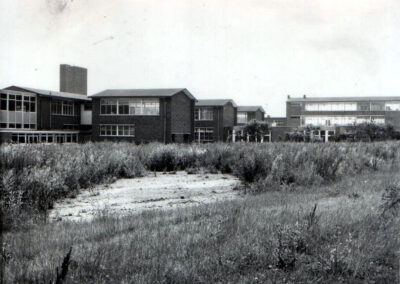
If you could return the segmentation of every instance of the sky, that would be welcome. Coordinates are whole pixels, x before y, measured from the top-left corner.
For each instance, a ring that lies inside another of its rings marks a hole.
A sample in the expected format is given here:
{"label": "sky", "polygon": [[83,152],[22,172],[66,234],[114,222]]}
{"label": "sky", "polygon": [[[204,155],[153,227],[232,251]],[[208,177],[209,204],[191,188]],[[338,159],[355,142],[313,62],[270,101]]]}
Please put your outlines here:
{"label": "sky", "polygon": [[15,85],[53,90],[59,90],[59,65],[64,63],[88,68],[88,93],[93,94],[110,88],[186,88],[198,99],[227,98],[232,99],[239,105],[262,105],[270,116],[285,116],[287,94],[293,97],[304,96],[400,96],[400,0],[394,0],[111,0],[0,0],[0,88]]}

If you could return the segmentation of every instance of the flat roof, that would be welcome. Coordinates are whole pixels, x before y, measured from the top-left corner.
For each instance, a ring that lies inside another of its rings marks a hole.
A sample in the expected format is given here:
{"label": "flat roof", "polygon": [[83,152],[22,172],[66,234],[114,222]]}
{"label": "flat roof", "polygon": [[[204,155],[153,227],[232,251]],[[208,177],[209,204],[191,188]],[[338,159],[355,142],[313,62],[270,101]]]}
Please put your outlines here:
{"label": "flat roof", "polygon": [[16,88],[25,91],[38,94],[40,95],[54,97],[58,97],[76,99],[80,100],[91,101],[91,99],[86,95],[74,93],[62,92],[48,90],[38,89],[34,88],[17,86],[13,85],[3,89],[4,90],[8,91],[7,90],[10,89],[9,91],[14,91],[10,88]]}
{"label": "flat roof", "polygon": [[371,96],[363,97],[359,96],[361,97],[307,97],[303,97],[293,98],[291,97],[286,100],[289,102],[350,102],[371,101],[400,101],[400,96]]}
{"label": "flat roof", "polygon": [[108,89],[98,93],[90,96],[91,97],[170,97],[179,93],[182,92],[186,95],[191,99],[196,100],[194,96],[185,88],[174,88],[172,89]]}
{"label": "flat roof", "polygon": [[199,100],[196,102],[196,106],[223,106],[227,104],[228,103],[233,103],[231,104],[235,107],[237,107],[236,103],[233,100],[229,99],[202,99],[204,100]]}

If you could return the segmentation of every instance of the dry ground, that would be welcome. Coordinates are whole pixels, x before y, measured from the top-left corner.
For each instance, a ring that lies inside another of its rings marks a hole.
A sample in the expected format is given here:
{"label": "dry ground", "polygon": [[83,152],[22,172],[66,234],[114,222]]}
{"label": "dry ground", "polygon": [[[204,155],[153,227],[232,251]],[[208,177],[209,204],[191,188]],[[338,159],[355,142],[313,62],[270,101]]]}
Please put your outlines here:
{"label": "dry ground", "polygon": [[107,211],[110,214],[124,215],[141,211],[147,209],[170,209],[178,207],[183,207],[202,204],[207,204],[219,201],[230,200],[239,197],[238,191],[233,191],[233,188],[240,183],[238,179],[230,175],[222,174],[188,174],[182,170],[175,173],[151,173],[147,176],[139,178],[127,179],[120,179],[109,185],[97,186],[90,190],[82,191],[76,198],[63,200],[55,204],[54,209],[49,213],[50,220],[89,220],[103,211]]}

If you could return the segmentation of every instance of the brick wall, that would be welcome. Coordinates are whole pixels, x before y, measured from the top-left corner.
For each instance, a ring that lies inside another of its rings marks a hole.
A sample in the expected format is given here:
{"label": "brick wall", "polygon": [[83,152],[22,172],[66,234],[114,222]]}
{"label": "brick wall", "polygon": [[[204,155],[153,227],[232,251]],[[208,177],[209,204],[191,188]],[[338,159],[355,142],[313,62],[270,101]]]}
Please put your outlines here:
{"label": "brick wall", "polygon": [[66,92],[82,94],[87,95],[87,69],[85,68],[63,64],[60,64],[60,92]]}
{"label": "brick wall", "polygon": [[[119,115],[100,115],[100,98],[93,98],[92,113],[92,133],[94,141],[134,141],[138,143],[155,141],[164,142],[171,142],[171,107],[170,98],[166,99],[160,98],[160,112],[158,116],[135,116],[127,115],[123,116]],[[100,124],[135,124],[135,137],[104,137],[100,136]]]}
{"label": "brick wall", "polygon": [[181,92],[171,97],[171,134],[187,134],[192,135],[193,133],[192,128],[193,130],[193,123],[194,117],[193,119],[192,105],[193,101],[188,96]]}
{"label": "brick wall", "polygon": [[[59,115],[55,115],[51,114],[51,106],[52,98],[39,96],[38,102],[37,123],[37,130],[60,130],[64,129],[64,124],[68,124],[79,125],[80,123],[80,115],[69,116]],[[80,102],[75,100],[74,105],[75,109],[80,109]]]}
{"label": "brick wall", "polygon": [[287,126],[292,127],[300,126],[300,116],[302,113],[302,103],[297,103],[287,102],[286,105],[286,112],[287,122]]}
{"label": "brick wall", "polygon": [[235,124],[235,115],[236,117],[235,111],[235,107],[231,104],[233,103],[228,103],[224,105],[223,110],[223,126],[226,127],[233,127]]}

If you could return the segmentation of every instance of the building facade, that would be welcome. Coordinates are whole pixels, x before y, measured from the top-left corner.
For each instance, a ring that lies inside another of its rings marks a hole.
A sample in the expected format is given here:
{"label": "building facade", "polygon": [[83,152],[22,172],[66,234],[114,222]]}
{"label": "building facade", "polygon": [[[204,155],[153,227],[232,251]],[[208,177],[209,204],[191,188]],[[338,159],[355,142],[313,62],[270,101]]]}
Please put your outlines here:
{"label": "building facade", "polygon": [[214,99],[210,100],[197,100],[194,112],[195,126],[194,141],[200,143],[205,143],[223,141],[232,141],[232,133],[233,129],[236,124],[237,112],[237,106],[233,100],[227,99]]}
{"label": "building facade", "polygon": [[85,110],[85,106],[91,103],[89,98],[84,95],[13,86],[0,90],[1,101],[0,116],[0,142],[34,143],[43,142],[49,143],[56,142],[76,142],[81,141],[85,135],[89,135],[91,113]]}
{"label": "building facade", "polygon": [[116,90],[106,90],[92,96],[92,139],[95,141],[127,141],[139,143],[156,141],[166,143],[176,142],[179,143],[184,143],[193,141],[194,135],[194,117],[195,97],[186,89],[118,89]]}
{"label": "building facade", "polygon": [[308,97],[304,96],[299,98],[292,98],[289,96],[287,100],[287,125],[291,127],[318,127],[320,132],[315,135],[323,137],[326,141],[341,128],[352,126],[362,123],[373,123],[382,125],[389,124],[395,127],[395,129],[400,129],[400,97]]}

